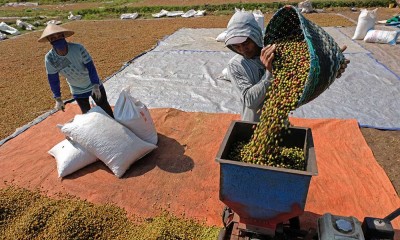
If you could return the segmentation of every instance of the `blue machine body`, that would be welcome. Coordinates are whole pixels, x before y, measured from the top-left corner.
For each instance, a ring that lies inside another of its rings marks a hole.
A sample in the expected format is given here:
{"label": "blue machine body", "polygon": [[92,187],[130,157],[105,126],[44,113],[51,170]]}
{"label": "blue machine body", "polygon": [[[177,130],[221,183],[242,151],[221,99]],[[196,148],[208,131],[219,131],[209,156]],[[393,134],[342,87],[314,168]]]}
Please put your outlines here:
{"label": "blue machine body", "polygon": [[306,162],[306,167],[305,171],[282,168],[270,167],[266,166],[235,161],[227,159],[231,145],[237,141],[249,140],[253,131],[252,127],[255,123],[239,121],[233,121],[229,128],[218,153],[216,160],[220,165],[220,200],[240,217],[240,222],[262,226],[274,226],[291,218],[301,215],[304,211],[306,201],[310,182],[313,175],[317,175],[317,171],[315,155],[311,132],[310,128],[290,127],[291,132],[289,136],[285,137],[284,142],[285,146],[291,147],[296,146],[304,149]]}

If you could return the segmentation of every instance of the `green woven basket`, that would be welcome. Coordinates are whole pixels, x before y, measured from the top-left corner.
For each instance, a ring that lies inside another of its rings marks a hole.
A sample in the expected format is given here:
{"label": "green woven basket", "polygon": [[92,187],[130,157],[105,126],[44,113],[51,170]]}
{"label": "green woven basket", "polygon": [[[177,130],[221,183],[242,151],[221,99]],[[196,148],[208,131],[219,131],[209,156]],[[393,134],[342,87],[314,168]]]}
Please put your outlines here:
{"label": "green woven basket", "polygon": [[330,35],[320,27],[308,20],[293,6],[287,5],[276,12],[268,24],[265,30],[264,45],[272,44],[279,39],[292,35],[303,34],[307,43],[310,56],[310,70],[305,85],[303,93],[298,103],[298,107],[309,102],[317,97],[329,87],[334,82],[338,70],[345,59],[338,45]]}

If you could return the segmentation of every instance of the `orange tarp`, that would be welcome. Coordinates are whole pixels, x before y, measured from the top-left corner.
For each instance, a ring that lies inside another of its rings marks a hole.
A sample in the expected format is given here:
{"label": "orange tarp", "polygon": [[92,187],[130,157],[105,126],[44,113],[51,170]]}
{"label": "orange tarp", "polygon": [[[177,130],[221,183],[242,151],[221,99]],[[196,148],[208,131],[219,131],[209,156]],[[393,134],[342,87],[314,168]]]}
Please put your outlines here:
{"label": "orange tarp", "polygon": [[[63,179],[58,179],[55,159],[46,152],[65,138],[55,125],[65,123],[80,113],[76,104],[68,104],[66,112],[58,112],[9,141],[0,147],[0,186],[4,186],[6,182],[31,189],[36,188],[46,191],[50,195],[61,192],[71,194],[95,203],[111,202],[127,210],[128,214],[135,214],[146,217],[158,215],[160,207],[177,215],[184,214],[188,217],[206,221],[210,225],[222,226],[221,217],[223,205],[219,200],[219,164],[214,160],[220,145],[232,120],[237,120],[240,116],[232,114],[190,113],[172,109],[151,109],[151,114],[156,126],[159,137],[158,148],[151,153],[132,165],[123,178],[119,179],[100,161],[90,165]],[[301,119],[295,118],[290,121],[297,126],[311,127],[313,135],[319,175],[312,177],[305,212],[300,218],[302,226],[315,227],[317,218],[328,211],[334,215],[353,216],[362,221],[366,216],[383,218],[400,206],[400,200],[386,174],[376,161],[372,152],[365,141],[355,120],[321,119]],[[396,229],[400,229],[400,220],[396,219],[392,224]]]}

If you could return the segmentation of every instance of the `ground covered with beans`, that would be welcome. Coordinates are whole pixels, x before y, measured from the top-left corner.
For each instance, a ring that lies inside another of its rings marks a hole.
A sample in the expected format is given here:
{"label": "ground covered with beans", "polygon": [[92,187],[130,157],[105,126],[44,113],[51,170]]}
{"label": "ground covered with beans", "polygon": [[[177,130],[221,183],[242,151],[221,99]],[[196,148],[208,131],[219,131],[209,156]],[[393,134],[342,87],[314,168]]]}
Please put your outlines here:
{"label": "ground covered with beans", "polygon": [[159,216],[144,219],[139,217],[134,217],[134,219],[128,219],[126,212],[122,209],[110,204],[102,205],[96,205],[87,201],[66,195],[57,197],[57,199],[47,197],[38,191],[31,191],[13,186],[9,186],[0,190],[0,239],[19,239],[105,239],[116,240],[135,239],[139,240],[148,239],[216,239],[220,229],[213,227],[208,227],[198,222],[188,219],[183,216],[173,216],[168,211],[163,210]]}
{"label": "ground covered with beans", "polygon": [[[128,219],[124,211],[111,205],[95,205],[83,200],[76,199],[71,196],[61,196],[57,199],[50,199],[37,192],[32,192],[14,187],[0,189],[0,239],[13,239],[13,236],[18,236],[22,239],[53,239],[55,235],[59,239],[176,239],[183,238],[180,234],[185,234],[183,239],[215,239],[218,230],[184,218],[172,216],[166,213],[151,219]],[[118,19],[69,22],[64,26],[77,32],[70,40],[81,43],[86,46],[93,58],[100,76],[103,80],[117,71],[132,58],[154,47],[157,42],[181,28],[225,28],[231,15],[219,15],[209,14],[204,17],[188,19],[179,18],[169,19],[140,19],[133,21],[122,21]],[[54,104],[46,78],[44,66],[44,57],[50,45],[36,43],[42,32],[35,31],[5,40],[0,42],[0,50],[2,58],[0,77],[0,140],[10,135],[18,128],[28,123],[53,108]],[[362,128],[361,130],[376,159],[390,178],[396,190],[400,193],[400,161],[398,155],[400,143],[400,131],[383,131],[375,129]],[[325,9],[325,13],[310,14],[305,17],[321,26],[354,26],[359,14],[348,9]],[[388,19],[400,10],[382,8],[378,12],[378,20]],[[62,86],[63,97],[67,99],[71,97],[64,80]],[[271,11],[265,15],[266,24],[273,15]],[[71,4],[63,7],[81,8],[80,4]],[[196,1],[189,1],[194,5]],[[164,228],[167,224],[171,228]]]}

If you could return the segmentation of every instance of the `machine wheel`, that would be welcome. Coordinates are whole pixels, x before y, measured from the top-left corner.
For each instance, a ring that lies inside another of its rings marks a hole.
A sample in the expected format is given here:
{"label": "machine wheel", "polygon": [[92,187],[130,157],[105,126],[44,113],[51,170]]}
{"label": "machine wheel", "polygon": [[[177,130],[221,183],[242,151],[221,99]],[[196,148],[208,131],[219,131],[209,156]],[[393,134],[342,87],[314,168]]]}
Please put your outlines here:
{"label": "machine wheel", "polygon": [[296,217],[292,217],[294,218],[289,219],[289,224],[291,229],[301,230],[300,229],[300,220],[298,216]]}
{"label": "machine wheel", "polygon": [[225,206],[222,212],[222,216],[221,214],[223,224],[224,226],[220,231],[218,236],[218,240],[225,240],[230,239],[231,233],[232,235],[233,223],[232,225],[233,221],[234,214],[233,212],[229,207]]}
{"label": "machine wheel", "polygon": [[226,228],[224,228],[220,229],[220,230],[217,240],[225,240],[226,238],[226,231],[227,233]]}
{"label": "machine wheel", "polygon": [[229,226],[232,222],[234,214],[232,210],[229,207],[225,206],[222,213],[222,221],[225,229],[229,227]]}

